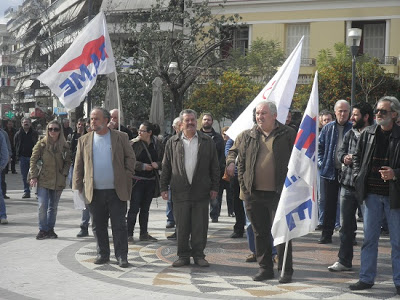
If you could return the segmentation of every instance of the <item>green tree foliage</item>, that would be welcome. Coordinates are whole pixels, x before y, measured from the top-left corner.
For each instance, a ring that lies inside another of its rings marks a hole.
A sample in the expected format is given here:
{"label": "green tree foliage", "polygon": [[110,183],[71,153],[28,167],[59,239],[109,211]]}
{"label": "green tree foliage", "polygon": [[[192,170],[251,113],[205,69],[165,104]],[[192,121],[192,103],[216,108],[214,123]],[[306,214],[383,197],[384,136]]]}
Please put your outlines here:
{"label": "green tree foliage", "polygon": [[233,69],[243,74],[247,74],[251,76],[253,80],[265,85],[275,74],[279,66],[281,66],[284,61],[284,52],[281,47],[280,43],[272,40],[266,40],[258,37],[253,43],[244,57],[240,51],[232,51],[230,56],[224,65],[226,69]]}
{"label": "green tree foliage", "polygon": [[[219,65],[222,61],[218,51],[219,46],[227,40],[220,38],[220,31],[227,25],[235,25],[240,16],[236,15],[228,17],[213,15],[207,1],[178,0],[172,1],[157,0],[156,5],[152,6],[152,10],[140,11],[129,14],[123,30],[130,36],[130,47],[125,52],[124,57],[134,57],[134,61],[139,63],[134,65],[132,69],[141,74],[150,73],[153,80],[157,76],[163,80],[171,96],[167,101],[171,99],[172,103],[172,115],[176,116],[183,108],[184,97],[186,92],[200,74],[215,66]],[[172,74],[169,68],[171,62],[177,62],[176,69]],[[124,98],[123,101],[130,101],[134,100]]]}
{"label": "green tree foliage", "polygon": [[199,112],[210,111],[216,120],[220,120],[223,118],[231,119],[233,122],[257,95],[261,90],[263,86],[250,80],[250,78],[240,75],[238,71],[226,71],[219,79],[218,81],[212,80],[203,86],[200,86],[194,90],[188,103],[188,107],[192,108]]}
{"label": "green tree foliage", "polygon": [[[338,99],[344,99],[350,102],[351,96],[351,82],[352,66],[350,50],[346,45],[342,43],[334,44],[334,56],[329,49],[321,50],[317,59],[317,65],[319,81],[318,84],[320,109],[328,109],[333,110],[334,104]],[[385,73],[385,69],[380,65],[378,60],[365,55],[357,57],[356,65],[356,92],[355,96],[356,102],[367,101],[373,106],[378,99],[385,95],[392,95],[398,97],[400,93],[400,83],[395,78],[393,74]],[[306,85],[298,85],[293,100],[294,107],[303,111],[307,104],[313,83]]]}

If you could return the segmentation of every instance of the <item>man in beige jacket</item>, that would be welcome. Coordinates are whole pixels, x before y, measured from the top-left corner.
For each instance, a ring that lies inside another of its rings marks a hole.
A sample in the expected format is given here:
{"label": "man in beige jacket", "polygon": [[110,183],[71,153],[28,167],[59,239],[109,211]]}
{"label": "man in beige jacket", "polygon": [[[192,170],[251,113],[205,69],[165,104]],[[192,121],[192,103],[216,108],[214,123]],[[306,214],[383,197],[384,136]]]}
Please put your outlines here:
{"label": "man in beige jacket", "polygon": [[120,267],[128,267],[127,255],[128,251],[126,218],[127,202],[131,195],[134,167],[136,159],[132,148],[129,143],[127,134],[114,130],[110,130],[107,126],[110,120],[110,115],[108,111],[102,108],[96,107],[91,112],[90,116],[92,132],[81,137],[78,141],[73,178],[73,190],[84,191],[89,204],[89,208],[93,218],[92,227],[97,244],[97,257],[94,264],[103,264],[110,261],[110,251],[108,231],[108,220],[111,219],[115,256]]}

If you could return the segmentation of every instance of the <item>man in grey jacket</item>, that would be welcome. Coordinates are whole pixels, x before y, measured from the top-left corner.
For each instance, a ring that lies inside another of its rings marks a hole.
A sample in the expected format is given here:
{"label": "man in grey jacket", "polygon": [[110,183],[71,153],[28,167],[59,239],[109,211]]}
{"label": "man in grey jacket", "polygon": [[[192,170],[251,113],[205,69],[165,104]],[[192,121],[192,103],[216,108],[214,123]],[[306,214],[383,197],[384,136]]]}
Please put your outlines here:
{"label": "man in grey jacket", "polygon": [[219,165],[215,144],[211,138],[203,133],[196,130],[197,126],[197,115],[195,111],[188,109],[184,109],[180,114],[182,132],[170,138],[166,145],[162,166],[161,183],[161,195],[164,200],[168,200],[168,185],[170,185],[173,204],[173,211],[175,219],[177,232],[177,241],[178,245],[177,254],[179,258],[171,265],[174,267],[179,267],[190,264],[190,257],[192,256],[196,264],[202,267],[208,267],[209,263],[205,258],[204,251],[207,240],[209,200],[217,197],[220,174]]}

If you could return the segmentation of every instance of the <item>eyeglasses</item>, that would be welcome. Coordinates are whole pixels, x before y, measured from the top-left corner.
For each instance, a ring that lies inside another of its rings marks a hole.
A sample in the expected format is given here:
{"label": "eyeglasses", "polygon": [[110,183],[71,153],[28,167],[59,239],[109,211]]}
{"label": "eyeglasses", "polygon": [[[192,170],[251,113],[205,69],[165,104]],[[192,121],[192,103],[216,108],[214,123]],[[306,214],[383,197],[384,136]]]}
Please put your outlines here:
{"label": "eyeglasses", "polygon": [[59,132],[60,130],[60,128],[55,128],[49,127],[48,130],[50,132],[54,131],[55,132]]}
{"label": "eyeglasses", "polygon": [[387,115],[388,112],[393,112],[393,110],[388,111],[383,109],[375,109],[374,112],[374,114],[376,114],[380,113],[382,115]]}
{"label": "eyeglasses", "polygon": [[138,132],[140,133],[149,132],[146,130],[140,130],[139,128]]}

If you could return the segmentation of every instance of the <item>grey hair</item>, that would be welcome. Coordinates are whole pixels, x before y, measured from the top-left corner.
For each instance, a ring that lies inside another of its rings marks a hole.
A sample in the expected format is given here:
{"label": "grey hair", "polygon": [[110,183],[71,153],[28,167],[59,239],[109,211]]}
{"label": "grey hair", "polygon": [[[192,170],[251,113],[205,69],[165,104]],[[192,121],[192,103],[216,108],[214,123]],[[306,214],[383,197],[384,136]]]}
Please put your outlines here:
{"label": "grey hair", "polygon": [[335,103],[334,108],[335,113],[336,111],[337,106],[338,106],[343,103],[347,104],[347,105],[350,110],[350,106],[349,102],[343,99],[339,100]]}
{"label": "grey hair", "polygon": [[180,117],[178,117],[174,119],[172,125],[174,127],[176,127],[178,123],[182,122],[181,121]]}
{"label": "grey hair", "polygon": [[67,118],[65,118],[62,120],[63,124],[71,121]]}
{"label": "grey hair", "polygon": [[91,113],[96,110],[98,110],[102,111],[103,115],[103,117],[108,119],[108,123],[111,119],[111,116],[109,111],[104,108],[100,107],[94,107],[91,111]]}
{"label": "grey hair", "polygon": [[196,117],[194,118],[197,119],[197,115],[196,111],[195,111],[191,109],[185,109],[181,111],[179,115],[180,120],[182,123],[183,119],[183,115],[186,114],[192,114]]}
{"label": "grey hair", "polygon": [[267,106],[269,109],[270,114],[272,115],[276,115],[277,113],[277,107],[275,103],[276,102],[268,101],[262,101],[257,104],[256,108],[260,106]]}
{"label": "grey hair", "polygon": [[390,102],[390,106],[393,111],[397,112],[397,115],[400,116],[400,104],[399,100],[395,97],[391,96],[384,96],[378,100],[378,103],[385,101]]}
{"label": "grey hair", "polygon": [[21,119],[21,123],[26,120],[27,120],[31,123],[32,123],[31,118],[27,117],[24,117]]}

